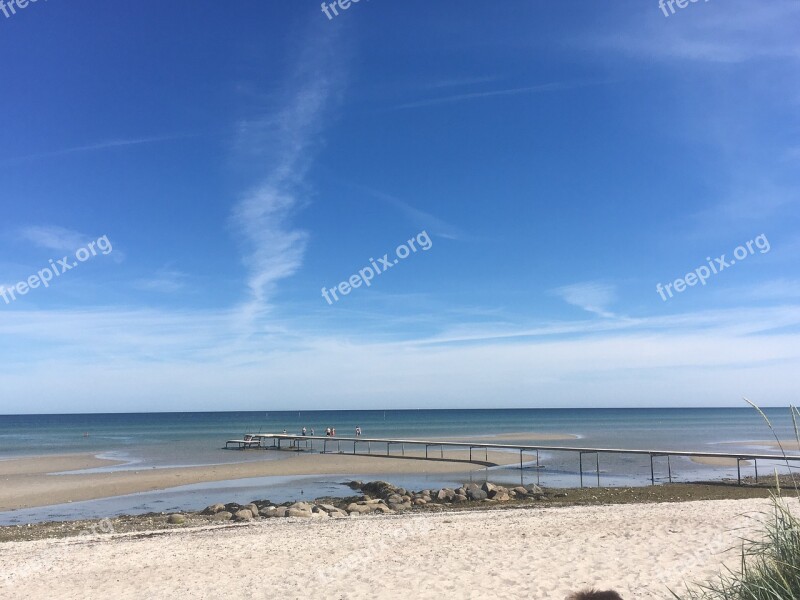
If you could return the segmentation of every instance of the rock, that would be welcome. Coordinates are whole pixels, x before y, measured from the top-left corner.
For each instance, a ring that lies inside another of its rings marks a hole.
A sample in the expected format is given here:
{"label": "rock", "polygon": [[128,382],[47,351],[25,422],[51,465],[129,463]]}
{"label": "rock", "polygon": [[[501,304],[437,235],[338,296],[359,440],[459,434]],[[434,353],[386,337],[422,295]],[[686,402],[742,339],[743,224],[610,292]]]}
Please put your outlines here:
{"label": "rock", "polygon": [[423,495],[422,499],[427,503],[430,503],[432,500],[431,496],[429,495]]}
{"label": "rock", "polygon": [[310,512],[312,509],[312,505],[308,503],[304,502],[297,502],[293,504],[288,508],[293,509],[300,510]]}
{"label": "rock", "polygon": [[205,508],[202,512],[202,514],[207,515],[213,515],[225,510],[225,505],[220,503],[216,503],[209,506]]}
{"label": "rock", "polygon": [[273,506],[263,507],[260,511],[260,516],[267,518],[273,518],[277,516],[277,508]]}
{"label": "rock", "polygon": [[288,510],[288,508],[283,506],[279,507],[277,507],[274,516],[277,517],[281,518],[285,517]]}
{"label": "rock", "polygon": [[392,509],[385,505],[378,505],[377,507],[376,505],[374,512],[384,514],[391,514],[394,512]]}
{"label": "rock", "polygon": [[486,494],[490,498],[494,498],[500,495],[508,495],[508,489],[500,486],[494,486],[494,488]]}
{"label": "rock", "polygon": [[360,490],[364,484],[360,481],[350,481],[350,482],[346,484],[346,485],[352,489],[356,490]]}
{"label": "rock", "polygon": [[521,486],[516,486],[518,487],[513,488],[512,492],[513,491],[518,495],[523,496],[527,495],[528,491],[525,487]]}
{"label": "rock", "polygon": [[397,488],[395,491],[396,494],[400,496],[403,496],[407,494],[407,491],[403,488]]}
{"label": "rock", "polygon": [[453,499],[454,504],[455,503],[459,503],[466,502],[468,501],[468,497],[466,495],[462,494],[456,494]]}
{"label": "rock", "polygon": [[233,520],[238,521],[249,521],[253,519],[253,515],[250,510],[246,509],[241,509],[233,514]]}
{"label": "rock", "polygon": [[384,498],[397,492],[397,488],[393,485],[384,481],[374,481],[363,485],[361,488],[363,492],[377,498]]}
{"label": "rock", "polygon": [[460,487],[455,490],[454,490],[456,495],[462,495],[466,496],[466,490],[464,487]]}
{"label": "rock", "polygon": [[499,492],[501,493],[496,493],[496,494],[493,499],[499,502],[505,502],[510,500],[510,497],[508,493],[504,492]]}
{"label": "rock", "polygon": [[427,502],[425,499],[421,498],[415,498],[413,502],[413,504],[418,506],[422,506],[427,504]]}
{"label": "rock", "polygon": [[484,491],[488,494],[496,489],[497,486],[488,482],[484,482],[481,488]]}
{"label": "rock", "polygon": [[476,486],[476,488],[471,488],[467,490],[467,496],[470,500],[477,501],[486,500],[488,496],[486,492]]}
{"label": "rock", "polygon": [[338,508],[332,505],[328,504],[321,503],[316,506],[329,513],[335,512],[339,510]]}
{"label": "rock", "polygon": [[391,494],[386,500],[386,502],[390,504],[393,503],[402,503],[403,501],[402,496],[398,494]]}
{"label": "rock", "polygon": [[186,520],[185,516],[181,514],[170,514],[167,519],[168,524],[184,524]]}
{"label": "rock", "polygon": [[259,510],[257,506],[253,503],[251,503],[246,505],[242,508],[249,510],[254,518],[259,516]]}
{"label": "rock", "polygon": [[401,496],[403,500],[403,502],[409,502],[412,500],[412,496],[408,494],[405,494]]}
{"label": "rock", "polygon": [[456,494],[454,490],[446,488],[442,488],[438,493],[436,497],[440,501],[452,502]]}
{"label": "rock", "polygon": [[313,516],[313,514],[310,510],[306,510],[298,508],[289,508],[286,512],[286,517],[294,517],[309,518]]}
{"label": "rock", "polygon": [[232,520],[233,514],[227,511],[219,511],[212,516],[212,521],[227,521]]}
{"label": "rock", "polygon": [[464,491],[469,491],[471,489],[480,489],[480,485],[479,487],[476,483],[468,483],[462,487],[466,490]]}
{"label": "rock", "polygon": [[350,514],[356,513],[361,514],[365,514],[371,511],[373,505],[353,503],[347,506],[346,511]]}
{"label": "rock", "polygon": [[528,493],[532,495],[544,495],[544,493],[543,489],[539,486],[535,484],[529,484],[525,486],[524,486]]}

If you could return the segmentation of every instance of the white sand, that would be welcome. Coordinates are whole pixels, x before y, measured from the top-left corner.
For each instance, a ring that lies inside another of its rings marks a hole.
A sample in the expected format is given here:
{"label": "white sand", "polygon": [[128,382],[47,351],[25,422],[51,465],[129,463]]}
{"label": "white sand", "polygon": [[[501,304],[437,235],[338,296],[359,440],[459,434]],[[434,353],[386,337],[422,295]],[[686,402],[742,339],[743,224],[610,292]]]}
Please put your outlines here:
{"label": "white sand", "polygon": [[459,598],[563,599],[568,592],[591,586],[617,589],[626,600],[667,598],[667,585],[678,589],[683,579],[702,580],[718,572],[723,558],[736,567],[737,559],[737,540],[746,530],[730,531],[743,526],[752,529],[756,522],[739,515],[770,509],[766,500],[727,500],[664,504],[529,509],[312,520],[272,519],[242,526],[225,526],[144,536],[140,534],[0,544],[0,598],[115,599],[230,599],[249,598],[270,599]]}

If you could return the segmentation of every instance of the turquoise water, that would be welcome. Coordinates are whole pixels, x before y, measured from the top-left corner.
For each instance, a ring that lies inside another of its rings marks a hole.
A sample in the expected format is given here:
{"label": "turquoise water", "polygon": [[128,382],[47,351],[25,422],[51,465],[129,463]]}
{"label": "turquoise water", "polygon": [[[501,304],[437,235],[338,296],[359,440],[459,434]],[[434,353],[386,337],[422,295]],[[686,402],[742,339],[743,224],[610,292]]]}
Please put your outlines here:
{"label": "turquoise water", "polygon": [[[158,468],[289,458],[292,453],[223,451],[224,441],[254,432],[300,432],[303,426],[321,436],[326,427],[335,427],[339,437],[352,437],[356,426],[362,427],[364,437],[420,439],[442,438],[479,441],[482,436],[530,432],[575,435],[578,441],[541,441],[540,445],[578,445],[583,447],[771,453],[775,450],[758,444],[759,440],[772,440],[772,434],[757,411],[746,408],[650,409],[557,409],[250,412],[0,416],[0,460],[24,456],[85,452],[125,461],[122,465],[104,470]],[[304,497],[349,495],[353,492],[341,484],[358,476],[270,477],[204,484],[109,499],[5,513],[0,513],[0,524],[55,519],[82,518],[161,511],[200,509],[210,503],[268,498],[277,502]],[[530,482],[569,487],[579,485],[577,455],[543,451],[539,456],[544,469],[535,470],[528,461],[522,471],[518,465],[445,475],[376,475],[409,488],[422,489],[488,478],[509,483]],[[649,458],[635,456],[601,455],[601,485],[644,485],[649,483]],[[736,468],[709,468],[685,459],[672,458],[673,480],[681,481],[735,477]],[[767,413],[782,439],[792,439],[794,435],[789,409],[767,409]],[[595,456],[585,456],[585,485],[596,485]],[[666,465],[657,464],[657,480],[666,480]],[[774,465],[758,463],[763,475]],[[513,436],[502,439],[502,443],[514,444]],[[376,458],[376,473],[381,465]]]}
{"label": "turquoise water", "polygon": [[[299,433],[303,425],[321,435],[328,426],[335,427],[339,436],[352,436],[356,426],[360,426],[365,437],[411,438],[417,439],[446,438],[472,439],[481,436],[529,431],[578,435],[583,446],[647,449],[708,450],[720,443],[735,443],[729,448],[749,449],[747,441],[771,439],[771,435],[762,418],[751,408],[670,409],[526,409],[452,410],[178,413],[0,416],[0,458],[78,452],[122,456],[144,467],[176,465],[211,464],[254,459],[247,453],[219,452],[226,440],[254,432],[280,432]],[[767,413],[785,440],[794,437],[788,409],[768,409]]]}

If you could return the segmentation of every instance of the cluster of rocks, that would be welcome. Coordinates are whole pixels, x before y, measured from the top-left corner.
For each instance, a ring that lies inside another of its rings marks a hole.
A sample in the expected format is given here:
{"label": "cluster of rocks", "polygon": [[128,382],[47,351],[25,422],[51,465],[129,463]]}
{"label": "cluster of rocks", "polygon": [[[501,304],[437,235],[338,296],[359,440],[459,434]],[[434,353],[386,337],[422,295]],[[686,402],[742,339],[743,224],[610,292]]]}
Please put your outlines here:
{"label": "cluster of rocks", "polygon": [[[410,491],[383,481],[367,482],[352,482],[348,485],[352,488],[361,491],[363,495],[334,504],[335,500],[304,502],[292,502],[276,505],[266,500],[256,501],[243,505],[235,503],[210,505],[200,513],[213,521],[236,521],[243,522],[266,518],[298,517],[303,518],[334,518],[351,517],[372,514],[392,514],[409,510],[419,507],[476,502],[498,503],[507,502],[513,499],[542,499],[546,493],[536,484],[509,488],[486,482],[481,485],[469,483],[455,489],[445,488],[430,490]],[[173,524],[183,524],[182,515],[170,515],[167,521]]]}
{"label": "cluster of rocks", "polygon": [[534,484],[509,488],[486,482],[481,485],[474,483],[469,483],[455,489],[445,488],[437,490],[423,490],[419,492],[407,492],[402,488],[397,488],[385,482],[372,482],[361,486],[361,490],[384,499],[388,507],[395,511],[409,509],[413,506],[424,506],[430,504],[455,503],[464,503],[472,501],[506,502],[516,498],[525,498],[542,499],[545,495],[543,489]]}
{"label": "cluster of rocks", "polygon": [[293,517],[313,518],[328,517],[339,518],[348,516],[348,512],[330,504],[313,502],[314,503],[304,502],[287,503],[277,506],[271,504],[267,501],[257,501],[244,505],[234,503],[224,504],[214,504],[207,507],[201,514],[210,516],[212,521],[250,521],[260,518]]}

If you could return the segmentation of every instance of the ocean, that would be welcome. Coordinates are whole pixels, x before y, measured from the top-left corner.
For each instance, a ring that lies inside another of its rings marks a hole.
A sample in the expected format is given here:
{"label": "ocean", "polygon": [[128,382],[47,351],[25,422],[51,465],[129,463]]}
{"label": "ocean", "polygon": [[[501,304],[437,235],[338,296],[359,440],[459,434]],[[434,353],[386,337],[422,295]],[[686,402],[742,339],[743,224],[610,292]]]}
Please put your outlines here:
{"label": "ocean", "polygon": [[[335,427],[339,437],[351,437],[358,425],[366,438],[479,440],[483,437],[505,434],[502,443],[515,444],[514,433],[574,434],[579,440],[542,441],[539,445],[611,448],[737,452],[776,452],[758,441],[774,439],[762,417],[750,407],[735,408],[404,410],[105,414],[0,416],[0,461],[19,457],[74,453],[87,453],[123,461],[121,465],[94,470],[145,469],[284,459],[287,453],[256,451],[239,452],[222,450],[226,439],[239,438],[246,433],[299,433],[303,426],[321,436],[326,427]],[[299,490],[309,497],[353,493],[342,484],[348,477],[270,477],[188,486],[169,490],[47,508],[0,513],[0,524],[52,518],[79,518],[161,510],[195,510],[215,501],[245,501],[265,497],[277,502],[296,498]],[[519,465],[451,476],[421,474],[412,476],[386,475],[392,482],[414,489],[456,484],[469,479],[482,478],[511,482],[536,482],[554,486],[577,486],[577,457],[573,454],[542,452],[540,458],[545,469],[519,469]],[[601,485],[643,485],[649,483],[649,460],[645,457],[601,455]],[[712,468],[675,457],[671,461],[675,481],[735,477],[735,468]],[[789,409],[770,408],[765,411],[783,440],[795,438]],[[586,482],[594,485],[594,456],[585,458]],[[519,443],[531,443],[521,436]]]}

